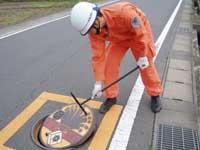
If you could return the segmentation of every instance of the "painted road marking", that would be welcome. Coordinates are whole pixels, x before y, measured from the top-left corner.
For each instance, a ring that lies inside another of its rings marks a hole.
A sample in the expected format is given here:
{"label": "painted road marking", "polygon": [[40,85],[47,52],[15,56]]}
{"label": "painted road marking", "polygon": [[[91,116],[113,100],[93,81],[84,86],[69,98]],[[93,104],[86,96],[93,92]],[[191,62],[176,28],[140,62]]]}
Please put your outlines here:
{"label": "painted road marking", "polygon": [[[136,116],[139,106],[143,93],[144,89],[144,85],[141,79],[141,76],[139,75],[133,88],[128,100],[127,104],[124,109],[118,125],[116,129],[115,133],[112,139],[111,143],[109,147],[109,150],[116,150],[116,146],[117,148],[117,150],[126,150],[131,132]],[[162,32],[157,40],[155,44],[157,49],[157,53],[158,54],[162,45],[171,26],[180,7],[182,3],[182,0],[180,0],[174,11],[171,16],[164,28]],[[157,55],[154,57],[154,62],[157,56]]]}
{"label": "painted road marking", "polygon": [[26,31],[31,30],[38,27],[45,25],[49,23],[52,23],[59,20],[69,17],[69,15],[68,15],[58,18],[48,21],[38,24],[31,26],[28,27],[17,31],[12,31],[2,35],[0,35],[0,40],[14,35],[21,33]]}
{"label": "painted road marking", "polygon": [[[133,86],[132,92],[129,98],[127,105],[124,110],[123,114],[121,118],[113,139],[110,146],[110,149],[115,148],[117,147],[122,149],[126,149],[132,126],[133,126],[134,122],[141,98],[143,93],[144,87],[143,83],[141,81],[141,77],[139,76],[134,87]],[[169,20],[163,31],[159,37],[156,43],[156,46],[158,50],[157,54],[158,53],[166,36],[171,25],[177,13],[182,2],[182,0],[180,0],[179,3],[176,8]],[[52,21],[49,21],[45,23],[19,31],[2,36],[0,36],[0,39],[2,39],[19,33],[38,27],[42,25],[56,21],[70,16],[64,16],[66,17],[56,19]],[[1,145],[5,143],[1,143],[1,139],[2,135],[6,137],[10,136],[11,135],[12,137],[11,133],[6,136],[4,135],[0,132],[0,148],[4,149],[2,150],[10,149],[2,146]],[[14,119],[15,123],[19,122],[19,120],[18,119]],[[13,134],[18,130],[14,130]],[[6,126],[9,130],[12,129]],[[10,127],[13,125],[12,122],[11,123]],[[130,114],[130,113],[132,113],[131,117]],[[18,125],[18,129],[20,128]],[[106,125],[105,125],[106,127],[108,126]],[[5,135],[5,130],[4,133]]]}
{"label": "painted road marking", "polygon": [[[66,104],[74,103],[74,101],[71,96],[66,96],[52,93],[44,92],[29,105],[14,119],[6,126],[0,131],[0,150],[15,150],[12,148],[10,148],[3,145],[22,127],[43,105],[49,101],[52,101],[62,103],[68,103]],[[93,150],[98,149],[105,150],[108,145],[109,142],[121,112],[122,108],[122,106],[118,105],[114,105],[114,107],[112,107],[111,111],[105,114],[96,132],[88,148],[89,149]],[[99,109],[101,102],[92,100],[87,103],[91,108],[95,109]],[[81,101],[80,102],[85,100],[81,98],[77,100]]]}

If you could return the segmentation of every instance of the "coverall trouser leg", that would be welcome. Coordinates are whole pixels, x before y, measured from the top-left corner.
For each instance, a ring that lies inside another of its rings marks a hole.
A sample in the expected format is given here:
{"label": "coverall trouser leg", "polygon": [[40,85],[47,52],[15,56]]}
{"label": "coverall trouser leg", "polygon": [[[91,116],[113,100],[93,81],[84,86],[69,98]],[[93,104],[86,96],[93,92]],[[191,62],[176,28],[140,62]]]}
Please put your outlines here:
{"label": "coverall trouser leg", "polygon": [[[149,66],[146,68],[142,70],[140,68],[140,74],[144,85],[148,94],[148,95],[152,96],[156,96],[160,95],[163,89],[162,88],[160,78],[156,69],[155,65],[153,61],[153,57],[151,56],[147,56],[149,62]],[[136,51],[132,50],[132,52],[137,62],[138,58],[141,57],[134,53],[138,53]]]}
{"label": "coverall trouser leg", "polygon": [[[122,42],[118,44],[112,43],[111,42],[107,48],[107,51],[105,71],[105,86],[109,85],[109,84],[118,79],[119,75],[119,70],[122,59],[129,48],[131,48],[132,53],[135,58],[137,62],[139,58],[145,56],[141,56],[141,49],[138,49],[133,40],[133,41]],[[162,90],[161,82],[154,63],[153,61],[153,57],[154,57],[156,53],[155,50],[154,42],[150,25],[148,20],[147,19],[144,23],[145,29],[147,33],[147,41],[146,45],[147,47],[146,58],[147,56],[149,62],[149,66],[146,68],[142,70],[140,68],[140,72],[143,83],[147,91],[148,95],[152,96],[156,96],[161,94]],[[105,91],[105,96],[106,98],[110,98],[117,97],[119,92],[119,88],[117,83]]]}
{"label": "coverall trouser leg", "polygon": [[[148,95],[152,96],[156,96],[160,95],[163,90],[163,87],[162,89],[160,78],[158,74],[157,70],[153,61],[153,58],[156,54],[156,49],[154,43],[153,36],[150,24],[148,20],[146,19],[145,18],[144,26],[147,33],[146,42],[147,42],[146,45],[147,50],[146,53],[146,57],[147,57],[149,62],[149,66],[146,68],[142,70],[140,68],[140,72],[143,83],[147,91]],[[137,48],[137,45],[134,45],[134,41],[131,42],[131,48],[132,52],[137,62],[140,57],[144,57],[145,56],[141,56],[141,50]]]}
{"label": "coverall trouser leg", "polygon": [[[105,86],[109,85],[111,83],[119,78],[119,70],[122,59],[127,51],[129,47],[129,45],[128,44],[124,45],[120,44],[113,44],[111,43],[108,47],[108,51],[106,59],[105,76]],[[142,70],[140,68],[140,72],[142,80],[149,96],[155,96],[160,95],[161,91],[162,93],[162,88],[160,79],[156,69],[155,65],[153,61],[153,55],[151,50],[149,50],[147,54],[149,65],[148,67]],[[104,93],[106,98],[110,98],[117,97],[119,92],[119,88],[118,84],[116,84],[114,85],[105,91],[105,93]],[[136,60],[136,62],[139,58],[139,52],[136,50],[132,48],[132,53]]]}
{"label": "coverall trouser leg", "polygon": [[[105,86],[106,86],[110,84],[114,81],[118,79],[119,75],[120,64],[125,54],[128,49],[128,45],[126,45],[110,43],[107,48],[106,60],[105,71],[105,83],[104,81]],[[107,89],[104,93],[106,98],[110,98],[117,97],[119,92],[119,87],[117,83],[116,84]]]}

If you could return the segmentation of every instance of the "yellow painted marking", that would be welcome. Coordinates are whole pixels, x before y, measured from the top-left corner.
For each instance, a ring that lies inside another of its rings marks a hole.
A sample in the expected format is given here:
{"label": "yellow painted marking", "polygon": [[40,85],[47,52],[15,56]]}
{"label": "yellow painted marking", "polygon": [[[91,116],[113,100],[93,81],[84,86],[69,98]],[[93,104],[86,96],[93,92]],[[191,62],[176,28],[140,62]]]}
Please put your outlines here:
{"label": "yellow painted marking", "polygon": [[16,150],[2,145],[0,145],[0,150]]}
{"label": "yellow painted marking", "polygon": [[[49,93],[45,92],[45,95],[41,96],[42,98],[47,99],[51,101],[53,101],[62,103],[66,103],[70,104],[68,103],[73,103],[75,102],[72,97],[68,96],[61,95],[52,93]],[[88,101],[87,104],[89,106],[92,108],[97,109],[100,107],[101,103],[101,102],[90,100],[92,101]],[[79,102],[82,102],[86,99],[81,98],[77,98]]]}
{"label": "yellow painted marking", "polygon": [[88,150],[94,150],[98,149],[101,150],[105,150],[108,144],[113,132],[115,128],[115,126],[118,120],[120,113],[122,109],[122,106],[118,105],[114,105],[105,115],[92,141],[90,145],[89,146]]}
{"label": "yellow painted marking", "polygon": [[[61,103],[74,103],[74,101],[72,97],[52,93],[44,92],[29,105],[5,127],[0,131],[0,150],[14,150],[14,149],[4,146],[4,145],[23,125],[47,102],[48,101],[53,101]],[[101,149],[102,150],[106,149],[107,146],[111,137],[116,124],[122,109],[122,106],[118,105],[116,105],[112,107],[112,109],[107,113],[106,113],[92,141],[88,149],[91,150]],[[87,105],[94,109],[99,109],[101,102],[91,100],[91,101],[87,102]],[[80,102],[84,101],[86,99],[78,98]]]}
{"label": "yellow painted marking", "polygon": [[45,92],[44,92],[40,95],[41,99],[49,100],[62,103],[74,103],[74,99],[73,101],[72,97],[68,96],[66,96],[58,94],[51,93]]}
{"label": "yellow painted marking", "polygon": [[0,144],[3,144],[4,143],[20,129],[34,114],[35,113],[46,103],[46,101],[39,98],[38,98],[34,101],[27,107],[13,120],[4,128],[1,130],[0,135]]}

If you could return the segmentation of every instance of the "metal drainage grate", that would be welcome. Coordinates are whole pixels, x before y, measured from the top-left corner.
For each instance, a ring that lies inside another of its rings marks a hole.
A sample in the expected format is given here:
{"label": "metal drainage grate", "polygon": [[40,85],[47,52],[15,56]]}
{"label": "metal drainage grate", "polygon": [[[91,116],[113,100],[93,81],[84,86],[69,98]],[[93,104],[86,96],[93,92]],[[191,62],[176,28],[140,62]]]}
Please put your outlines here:
{"label": "metal drainage grate", "polygon": [[159,124],[159,128],[158,133],[156,144],[156,150],[200,150],[199,146],[199,142],[198,138],[197,131],[193,130],[194,129],[184,128],[163,124]]}

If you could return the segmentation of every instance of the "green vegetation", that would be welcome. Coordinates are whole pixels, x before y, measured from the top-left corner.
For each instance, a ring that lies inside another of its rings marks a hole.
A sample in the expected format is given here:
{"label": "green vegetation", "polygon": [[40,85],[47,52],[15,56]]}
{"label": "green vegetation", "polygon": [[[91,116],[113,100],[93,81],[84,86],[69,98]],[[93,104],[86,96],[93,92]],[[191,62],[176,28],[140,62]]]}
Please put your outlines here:
{"label": "green vegetation", "polygon": [[68,1],[69,2],[76,1],[78,0],[0,0],[0,2],[59,2]]}
{"label": "green vegetation", "polygon": [[[66,10],[70,8],[75,4],[81,0],[33,0],[0,0],[0,28],[18,23],[32,19],[38,18],[41,17],[58,12]],[[92,2],[96,2],[99,0],[89,0]]]}
{"label": "green vegetation", "polygon": [[148,150],[152,150],[152,145],[149,145]]}

